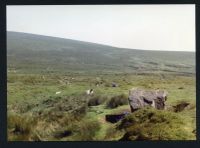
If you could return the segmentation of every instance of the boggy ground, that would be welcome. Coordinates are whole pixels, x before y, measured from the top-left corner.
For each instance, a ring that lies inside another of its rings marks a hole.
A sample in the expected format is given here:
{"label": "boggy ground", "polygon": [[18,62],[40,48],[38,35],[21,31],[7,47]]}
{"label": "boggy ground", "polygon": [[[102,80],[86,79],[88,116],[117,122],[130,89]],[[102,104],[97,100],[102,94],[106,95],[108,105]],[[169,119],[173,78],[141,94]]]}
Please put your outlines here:
{"label": "boggy ground", "polygon": [[[168,74],[107,74],[102,75],[86,74],[70,74],[66,75],[60,74],[30,74],[8,73],[8,140],[50,141],[88,141],[99,140],[103,141],[112,140],[196,140],[196,93],[195,76]],[[146,108],[130,114],[125,119],[114,124],[105,121],[105,114],[116,114],[126,111],[130,112],[130,108],[127,101],[128,94],[128,90],[134,87],[149,89],[163,89],[169,92],[165,111],[160,111],[150,108]],[[86,95],[85,90],[94,89],[94,94],[90,96]],[[181,108],[179,104],[188,103],[186,107]],[[113,82],[119,85],[116,87],[112,87]],[[58,94],[55,92],[61,92]]]}

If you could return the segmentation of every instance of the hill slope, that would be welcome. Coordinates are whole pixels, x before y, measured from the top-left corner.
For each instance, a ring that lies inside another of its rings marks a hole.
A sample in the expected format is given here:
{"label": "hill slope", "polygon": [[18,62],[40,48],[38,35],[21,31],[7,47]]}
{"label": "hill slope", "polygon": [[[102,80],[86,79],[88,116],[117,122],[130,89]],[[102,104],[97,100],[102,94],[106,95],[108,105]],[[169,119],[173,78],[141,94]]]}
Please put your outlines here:
{"label": "hill slope", "polygon": [[184,74],[188,74],[195,73],[195,53],[191,52],[183,52],[161,51],[150,51],[130,49],[119,48],[98,44],[67,39],[46,36],[23,33],[13,32],[7,32],[7,47],[8,69],[10,71],[15,70],[19,72],[33,73],[42,72],[97,72],[108,73],[112,72],[119,73],[123,72],[127,73],[132,72],[136,73],[157,72],[168,72]]}

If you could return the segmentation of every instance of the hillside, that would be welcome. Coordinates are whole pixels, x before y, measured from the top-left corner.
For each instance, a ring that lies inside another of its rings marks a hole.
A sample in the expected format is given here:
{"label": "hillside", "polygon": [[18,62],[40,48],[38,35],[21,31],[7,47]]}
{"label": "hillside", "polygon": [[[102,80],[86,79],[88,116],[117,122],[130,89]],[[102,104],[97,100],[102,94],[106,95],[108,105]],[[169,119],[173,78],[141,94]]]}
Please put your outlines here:
{"label": "hillside", "polygon": [[92,43],[73,40],[53,37],[30,34],[25,33],[11,32],[7,32],[7,48],[8,68],[9,72],[16,71],[20,73],[57,72],[87,72],[94,73],[92,72],[111,73],[141,73],[162,72],[177,73],[186,75],[195,73],[195,52],[150,51],[131,49],[125,49]]}
{"label": "hillside", "polygon": [[[7,62],[8,66],[7,83],[7,129],[8,141],[103,141],[134,140],[196,140],[196,89],[195,66],[195,53],[187,52],[150,51],[131,49],[125,49],[86,42],[45,36],[13,32],[7,32]],[[166,109],[161,111],[151,108],[144,108],[136,112],[132,113],[128,102],[129,90],[133,88],[138,88],[146,90],[164,90],[168,92],[167,99],[165,103]],[[108,121],[107,117],[111,115],[120,115],[125,113],[129,113],[123,119],[115,123]],[[93,90],[93,94],[86,93],[88,89]]]}

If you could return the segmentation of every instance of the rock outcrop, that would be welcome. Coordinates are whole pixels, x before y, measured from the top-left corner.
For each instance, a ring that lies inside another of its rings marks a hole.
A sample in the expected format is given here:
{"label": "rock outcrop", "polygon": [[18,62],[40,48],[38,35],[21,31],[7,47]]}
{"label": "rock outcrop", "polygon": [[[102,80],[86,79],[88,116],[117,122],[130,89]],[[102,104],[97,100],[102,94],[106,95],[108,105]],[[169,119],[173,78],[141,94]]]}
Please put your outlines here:
{"label": "rock outcrop", "polygon": [[142,108],[146,106],[151,106],[157,109],[164,109],[165,107],[165,102],[167,98],[167,92],[163,90],[146,90],[135,88],[130,90],[129,91],[129,98],[128,98],[132,113],[133,111],[140,109],[138,108]]}

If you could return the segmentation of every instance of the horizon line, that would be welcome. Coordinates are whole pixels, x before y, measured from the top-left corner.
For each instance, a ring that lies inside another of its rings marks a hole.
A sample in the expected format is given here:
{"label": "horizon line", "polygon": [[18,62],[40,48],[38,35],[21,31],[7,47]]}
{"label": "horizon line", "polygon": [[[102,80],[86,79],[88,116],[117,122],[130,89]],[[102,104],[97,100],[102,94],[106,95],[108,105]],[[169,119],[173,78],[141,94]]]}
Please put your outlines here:
{"label": "horizon line", "polygon": [[53,36],[41,34],[34,33],[28,32],[23,32],[8,30],[6,30],[6,32],[10,32],[21,33],[27,34],[36,35],[47,37],[57,38],[76,41],[84,42],[88,43],[101,45],[108,46],[121,49],[137,50],[148,51],[159,51],[163,52],[161,51],[166,52],[190,52],[194,53],[196,52],[196,48],[195,51],[191,51],[179,50],[167,50],[151,49],[139,49],[133,48],[119,47],[111,45],[101,43],[95,42],[93,42],[81,40],[70,38],[66,38],[57,36]]}

